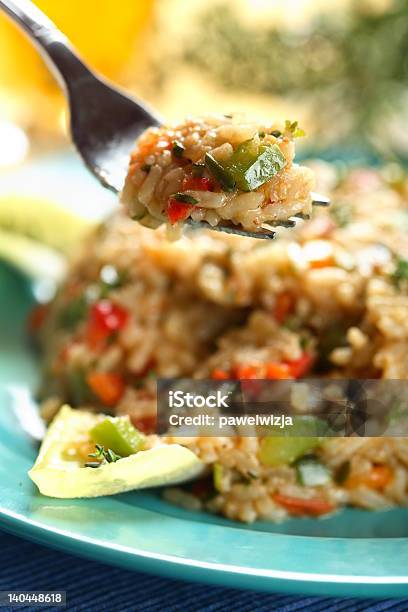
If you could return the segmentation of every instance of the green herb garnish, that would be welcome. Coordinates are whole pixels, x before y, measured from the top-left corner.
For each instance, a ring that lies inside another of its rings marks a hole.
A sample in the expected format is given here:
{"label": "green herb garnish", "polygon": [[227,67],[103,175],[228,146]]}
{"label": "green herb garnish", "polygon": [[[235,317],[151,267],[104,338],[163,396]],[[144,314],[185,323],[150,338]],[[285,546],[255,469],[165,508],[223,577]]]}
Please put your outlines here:
{"label": "green herb garnish", "polygon": [[59,313],[58,322],[61,327],[66,330],[69,331],[75,328],[78,323],[85,318],[87,312],[88,306],[85,296],[83,295],[75,298],[68,303]]}
{"label": "green herb garnish", "polygon": [[122,287],[126,282],[128,278],[128,274],[127,270],[119,270],[113,266],[107,265],[102,268],[100,272],[99,295],[100,298],[104,298],[107,297],[111,290],[117,289]]}
{"label": "green herb garnish", "polygon": [[391,277],[395,285],[400,288],[403,283],[408,281],[408,260],[403,258],[397,258],[396,267]]}
{"label": "green herb garnish", "polygon": [[195,205],[199,203],[199,200],[187,194],[183,193],[176,193],[170,197],[180,202],[186,203],[191,205]]}
{"label": "green herb garnish", "polygon": [[282,136],[282,132],[279,130],[274,130],[270,132],[270,135],[274,136],[276,138],[280,138]]}
{"label": "green herb garnish", "polygon": [[71,401],[74,406],[78,406],[87,402],[92,397],[92,393],[88,384],[86,380],[86,375],[84,370],[75,368],[76,369],[70,369],[67,374],[67,379],[69,395]]}
{"label": "green herb garnish", "polygon": [[185,149],[183,145],[178,141],[173,141],[172,146],[172,152],[174,156],[178,158],[182,158],[185,151]]}
{"label": "green herb garnish", "polygon": [[285,130],[291,132],[294,138],[297,138],[305,136],[305,133],[303,129],[299,128],[298,123],[298,121],[295,121],[291,122],[290,120],[286,120],[285,123]]}
{"label": "green herb garnish", "polygon": [[95,444],[95,452],[88,455],[89,457],[94,458],[100,460],[98,461],[85,463],[85,467],[90,467],[94,468],[99,467],[105,463],[113,463],[117,461],[123,457],[117,454],[109,448],[107,450],[103,445]]}

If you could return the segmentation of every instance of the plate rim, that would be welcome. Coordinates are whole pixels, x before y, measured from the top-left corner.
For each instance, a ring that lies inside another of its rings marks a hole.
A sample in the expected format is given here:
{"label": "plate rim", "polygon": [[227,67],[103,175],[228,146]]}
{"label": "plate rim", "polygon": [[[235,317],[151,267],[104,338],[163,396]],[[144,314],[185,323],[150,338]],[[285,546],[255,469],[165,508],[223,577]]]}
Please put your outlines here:
{"label": "plate rim", "polygon": [[[179,580],[185,580],[232,588],[280,592],[296,595],[321,595],[337,597],[401,597],[408,596],[408,573],[404,576],[373,576],[330,574],[322,574],[272,569],[263,569],[217,562],[202,561],[190,557],[182,558],[163,553],[151,552],[113,542],[109,543],[92,537],[49,526],[42,522],[34,520],[0,506],[0,528],[13,534],[45,546],[97,561],[121,567],[131,571],[141,571]],[[337,543],[342,542],[345,538],[334,538],[267,533],[271,539],[282,538],[293,541],[319,540]],[[381,543],[406,544],[406,538],[381,538]],[[378,542],[377,538],[360,538],[359,542]],[[230,527],[241,533],[248,533],[237,528]],[[104,553],[101,559],[100,551]],[[212,525],[222,529],[219,525]],[[235,583],[239,577],[239,584]]]}

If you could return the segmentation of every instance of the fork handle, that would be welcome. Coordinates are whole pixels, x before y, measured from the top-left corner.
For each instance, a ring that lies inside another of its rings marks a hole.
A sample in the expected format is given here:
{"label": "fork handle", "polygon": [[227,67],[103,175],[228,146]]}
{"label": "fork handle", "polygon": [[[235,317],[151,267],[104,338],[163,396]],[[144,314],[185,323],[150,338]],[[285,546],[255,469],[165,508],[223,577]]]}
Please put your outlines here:
{"label": "fork handle", "polygon": [[4,10],[7,15],[22,28],[31,40],[36,45],[62,87],[69,95],[85,79],[95,79],[94,75],[77,55],[68,39],[42,11],[29,0],[0,0],[0,9]]}

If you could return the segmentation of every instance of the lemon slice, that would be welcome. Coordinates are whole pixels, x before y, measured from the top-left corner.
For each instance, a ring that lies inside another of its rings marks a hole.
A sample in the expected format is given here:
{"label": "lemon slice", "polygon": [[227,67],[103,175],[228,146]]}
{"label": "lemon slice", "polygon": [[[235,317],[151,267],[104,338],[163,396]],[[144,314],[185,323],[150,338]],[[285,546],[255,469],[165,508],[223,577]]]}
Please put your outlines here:
{"label": "lemon slice", "polygon": [[115,494],[131,490],[167,485],[179,484],[201,475],[204,470],[204,465],[193,452],[178,444],[165,445],[161,444],[145,451],[141,451],[112,463],[106,463],[97,468],[83,467],[84,456],[75,452],[75,448],[86,446],[90,441],[89,431],[97,424],[106,419],[106,415],[99,415],[63,406],[51,424],[40,449],[38,457],[29,475],[42,494],[50,497],[65,498],[95,497]]}

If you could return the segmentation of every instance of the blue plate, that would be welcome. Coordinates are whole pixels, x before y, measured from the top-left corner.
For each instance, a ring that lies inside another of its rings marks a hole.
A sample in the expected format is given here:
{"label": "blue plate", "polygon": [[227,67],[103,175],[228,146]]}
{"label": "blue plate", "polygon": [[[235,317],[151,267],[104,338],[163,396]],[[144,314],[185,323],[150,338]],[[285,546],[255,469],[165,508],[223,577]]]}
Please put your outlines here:
{"label": "blue plate", "polygon": [[153,572],[177,578],[204,581],[220,585],[282,591],[298,594],[314,594],[360,596],[408,596],[408,510],[400,509],[376,513],[348,510],[325,520],[299,519],[276,525],[261,522],[251,526],[245,526],[202,513],[192,513],[169,505],[155,492],[132,493],[90,500],[54,500],[40,496],[26,474],[36,456],[36,447],[24,429],[33,411],[33,393],[39,378],[38,360],[28,346],[25,330],[25,318],[33,300],[28,282],[5,265],[0,265],[0,476],[0,526],[16,534],[56,548],[127,568]]}
{"label": "blue plate", "polygon": [[[298,519],[275,525],[262,522],[247,526],[202,513],[192,513],[175,507],[163,501],[157,492],[128,493],[113,497],[86,500],[55,500],[40,496],[26,474],[36,455],[36,446],[25,430],[28,421],[30,431],[35,430],[36,420],[30,421],[35,409],[34,393],[39,381],[39,360],[28,344],[25,329],[26,316],[33,302],[31,287],[28,281],[6,265],[0,265],[0,527],[16,534],[56,548],[116,565],[182,579],[198,580],[221,585],[302,594],[384,597],[408,596],[408,508],[374,513],[349,509],[327,519]],[[63,173],[70,178],[70,206],[85,191],[94,208],[85,212],[96,217],[113,206],[102,190],[101,209],[97,203],[101,191],[73,159],[62,158],[58,162],[43,160],[20,176],[18,183],[55,198],[59,188],[49,179]],[[17,184],[15,175],[9,184]]]}

